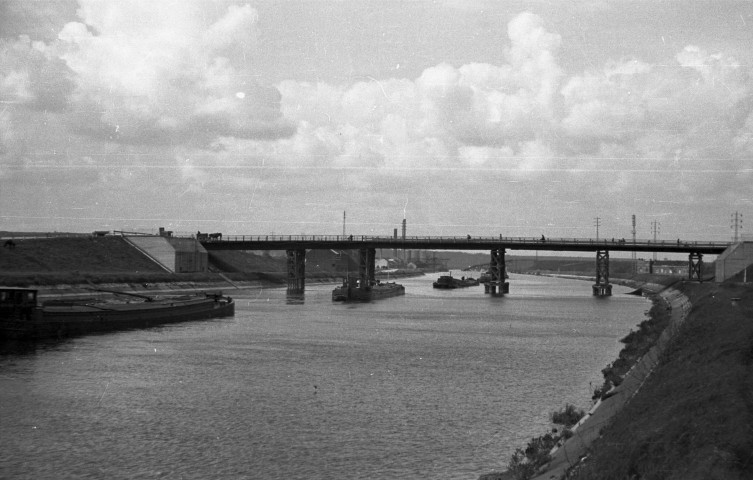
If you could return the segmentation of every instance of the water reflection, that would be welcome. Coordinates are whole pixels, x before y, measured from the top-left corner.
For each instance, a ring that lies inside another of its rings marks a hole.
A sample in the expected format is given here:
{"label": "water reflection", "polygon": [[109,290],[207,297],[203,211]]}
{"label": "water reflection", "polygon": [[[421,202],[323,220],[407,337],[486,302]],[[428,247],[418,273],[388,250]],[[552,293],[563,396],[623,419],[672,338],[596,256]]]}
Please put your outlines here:
{"label": "water reflection", "polygon": [[60,345],[68,342],[68,339],[46,339],[42,341],[29,341],[8,339],[0,341],[0,356],[14,356],[35,355],[46,351],[55,349]]}
{"label": "water reflection", "polygon": [[287,292],[285,300],[287,305],[303,305],[305,302],[305,293],[299,293]]}

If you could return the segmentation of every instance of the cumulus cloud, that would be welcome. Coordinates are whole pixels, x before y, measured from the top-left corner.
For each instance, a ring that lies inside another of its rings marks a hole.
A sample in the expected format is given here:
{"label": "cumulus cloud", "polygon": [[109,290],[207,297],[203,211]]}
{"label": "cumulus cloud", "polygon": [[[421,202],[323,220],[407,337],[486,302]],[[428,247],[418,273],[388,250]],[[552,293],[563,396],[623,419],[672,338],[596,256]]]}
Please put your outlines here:
{"label": "cumulus cloud", "polygon": [[293,81],[283,81],[279,87],[282,94],[282,110],[286,117],[301,125],[310,125],[315,128],[299,128],[298,137],[313,136],[298,143],[310,147],[309,155],[318,156],[324,151],[340,151],[335,157],[338,165],[367,165],[391,172],[436,167],[469,167],[486,163],[487,151],[519,152],[556,129],[556,93],[563,73],[555,59],[560,43],[560,36],[547,32],[538,16],[524,12],[508,24],[509,47],[499,46],[509,63],[499,66],[477,63],[458,66],[443,63],[427,68],[416,80],[368,78],[346,87]]}
{"label": "cumulus cloud", "polygon": [[716,157],[729,155],[733,139],[743,126],[751,107],[750,97],[751,89],[749,71],[732,58],[717,54],[710,54],[696,47],[689,46],[677,55],[675,64],[651,65],[635,60],[612,62],[599,72],[588,72],[571,77],[561,89],[565,114],[561,121],[561,130],[575,152],[594,153],[602,149],[604,144],[614,143],[632,146],[637,153],[664,158],[673,158],[675,149],[681,148],[686,152],[694,151],[697,157]]}
{"label": "cumulus cloud", "polygon": [[16,104],[39,110],[58,111],[66,108],[68,96],[72,93],[74,86],[71,72],[61,60],[55,58],[51,55],[50,50],[44,43],[36,41],[32,42],[28,36],[22,35],[15,41],[0,41],[0,101],[6,104]]}
{"label": "cumulus cloud", "polygon": [[293,134],[293,126],[286,122],[279,111],[280,95],[276,88],[260,85],[250,80],[252,72],[242,61],[244,49],[254,48],[257,12],[249,6],[231,6],[218,17],[208,19],[194,4],[188,3],[177,9],[166,3],[135,0],[102,2],[85,0],[78,11],[82,21],[69,23],[59,32],[56,50],[72,73],[76,88],[72,96],[73,109],[78,113],[78,126],[81,131],[118,141],[167,143],[197,139],[205,142],[218,135],[229,135],[246,138],[280,138]]}
{"label": "cumulus cloud", "polygon": [[[563,37],[549,31],[542,18],[525,11],[507,23],[507,41],[499,45],[498,63],[469,62],[458,66],[440,61],[411,78],[358,77],[351,83],[307,82],[289,78],[273,86],[259,83],[248,53],[256,47],[259,22],[256,10],[248,5],[206,7],[206,2],[183,2],[178,9],[169,3],[140,0],[80,0],[78,19],[59,28],[57,39],[43,43],[24,36],[0,42],[0,159],[0,177],[35,163],[78,163],[86,169],[88,182],[98,174],[101,185],[120,189],[125,198],[139,184],[145,193],[156,180],[172,196],[220,194],[232,190],[241,199],[251,187],[255,201],[266,193],[271,209],[280,190],[326,195],[343,190],[361,198],[384,191],[442,188],[427,180],[476,182],[496,192],[495,182],[523,183],[527,180],[554,185],[554,191],[575,197],[581,193],[564,179],[580,175],[578,185],[587,185],[589,194],[614,197],[639,185],[646,195],[661,189],[684,193],[714,190],[714,181],[700,176],[683,176],[681,184],[667,186],[656,172],[686,172],[716,162],[715,168],[731,170],[753,152],[753,108],[750,69],[728,55],[690,45],[660,65],[628,57],[582,72],[565,72],[557,60]],[[95,169],[109,162],[112,168]],[[64,179],[75,183],[75,174]]]}

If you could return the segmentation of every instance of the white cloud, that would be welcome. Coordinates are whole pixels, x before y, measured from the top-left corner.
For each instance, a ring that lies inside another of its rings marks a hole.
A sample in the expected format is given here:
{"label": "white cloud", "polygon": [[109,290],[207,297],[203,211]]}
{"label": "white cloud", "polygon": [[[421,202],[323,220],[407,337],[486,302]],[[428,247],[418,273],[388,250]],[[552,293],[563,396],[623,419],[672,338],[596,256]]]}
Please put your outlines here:
{"label": "white cloud", "polygon": [[[360,75],[354,83],[305,82],[289,79],[272,86],[260,84],[250,51],[257,47],[259,19],[255,8],[186,1],[177,8],[169,2],[82,0],[78,20],[60,29],[58,41],[45,44],[24,37],[0,43],[0,177],[6,178],[30,165],[59,164],[73,168],[45,171],[45,182],[64,179],[69,190],[79,183],[85,189],[117,190],[125,200],[136,191],[158,190],[171,198],[180,194],[233,195],[277,207],[280,193],[293,197],[305,191],[308,195],[362,199],[416,191],[440,191],[455,183],[474,182],[491,192],[502,182],[526,186],[524,194],[534,196],[543,183],[552,198],[585,195],[616,199],[623,192],[640,191],[642,196],[707,195],[728,176],[684,174],[699,169],[734,171],[753,155],[752,85],[749,68],[728,55],[689,46],[659,65],[635,59],[615,60],[584,72],[564,72],[557,60],[563,37],[548,31],[542,18],[530,13],[519,14],[506,25],[509,41],[499,47],[499,62],[437,63],[411,78],[379,78]],[[86,185],[74,174],[77,160],[89,183],[98,176],[99,186]],[[28,169],[24,182],[34,186],[41,169]]]}
{"label": "white cloud", "polygon": [[27,36],[22,36],[14,41],[0,41],[0,100],[5,104],[13,104],[27,106],[34,109],[58,111],[65,108],[67,99],[73,88],[71,73],[62,62],[52,56],[50,50],[42,42],[34,42]]}
{"label": "white cloud", "polygon": [[97,124],[88,118],[82,121],[82,128],[91,133],[99,131],[122,141],[163,143],[196,139],[207,141],[217,135],[230,135],[249,138],[277,138],[291,135],[293,127],[284,121],[279,111],[280,96],[276,89],[259,85],[250,79],[252,72],[241,60],[243,49],[254,48],[257,12],[249,6],[231,6],[222,14],[213,18],[189,3],[177,9],[164,2],[128,1],[84,1],[79,11],[82,21],[67,24],[58,35],[60,56],[75,75],[76,89],[74,100],[78,111],[87,118],[94,111],[101,112]]}
{"label": "white cloud", "polygon": [[[329,142],[330,148],[340,149],[336,165],[351,164],[354,158],[369,159],[368,164],[386,169],[425,168],[432,166],[461,165],[470,166],[480,164],[479,156],[464,157],[457,149],[467,146],[498,148],[514,151],[529,142],[539,142],[556,127],[555,96],[562,72],[553,59],[560,42],[559,36],[546,32],[541,19],[531,14],[523,14],[509,23],[511,46],[506,52],[511,63],[500,66],[475,63],[457,67],[444,63],[428,68],[414,81],[403,79],[368,79],[346,87],[290,81],[281,82],[279,89],[282,94],[282,110],[287,118],[301,125],[317,125],[337,135],[348,132],[347,142]],[[321,141],[305,141],[313,155],[322,155],[321,151],[313,151],[313,145],[320,145]],[[299,130],[298,136],[304,137],[312,133],[304,128]],[[467,158],[477,158],[466,163]]]}

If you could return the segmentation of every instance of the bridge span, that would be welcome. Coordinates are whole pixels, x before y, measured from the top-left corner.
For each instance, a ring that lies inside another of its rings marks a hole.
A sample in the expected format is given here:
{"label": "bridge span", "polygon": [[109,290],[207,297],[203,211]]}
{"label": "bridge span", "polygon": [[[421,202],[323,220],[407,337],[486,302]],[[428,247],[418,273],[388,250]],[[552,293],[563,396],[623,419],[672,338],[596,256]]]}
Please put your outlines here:
{"label": "bridge span", "polygon": [[609,281],[609,251],[684,253],[688,254],[690,280],[702,281],[703,254],[720,254],[732,244],[725,242],[695,241],[666,241],[578,238],[516,237],[489,237],[468,235],[464,237],[389,237],[350,235],[346,236],[290,235],[245,235],[223,236],[215,234],[211,237],[204,235],[197,238],[206,250],[285,250],[287,254],[288,291],[293,292],[303,292],[305,287],[305,251],[312,249],[358,250],[360,284],[366,288],[375,281],[375,249],[487,250],[491,252],[489,293],[507,294],[510,286],[505,280],[505,251],[513,250],[594,252],[596,256],[595,282],[593,288],[593,295],[606,296],[611,295],[611,285]]}

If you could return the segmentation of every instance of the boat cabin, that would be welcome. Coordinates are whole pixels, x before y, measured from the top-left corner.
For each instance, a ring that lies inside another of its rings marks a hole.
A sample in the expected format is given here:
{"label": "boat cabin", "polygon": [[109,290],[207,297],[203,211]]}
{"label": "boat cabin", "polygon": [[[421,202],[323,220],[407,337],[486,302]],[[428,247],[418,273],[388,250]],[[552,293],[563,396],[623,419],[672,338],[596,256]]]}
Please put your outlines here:
{"label": "boat cabin", "polygon": [[9,287],[0,287],[0,318],[4,318],[29,317],[33,309],[37,307],[37,290],[33,289]]}

